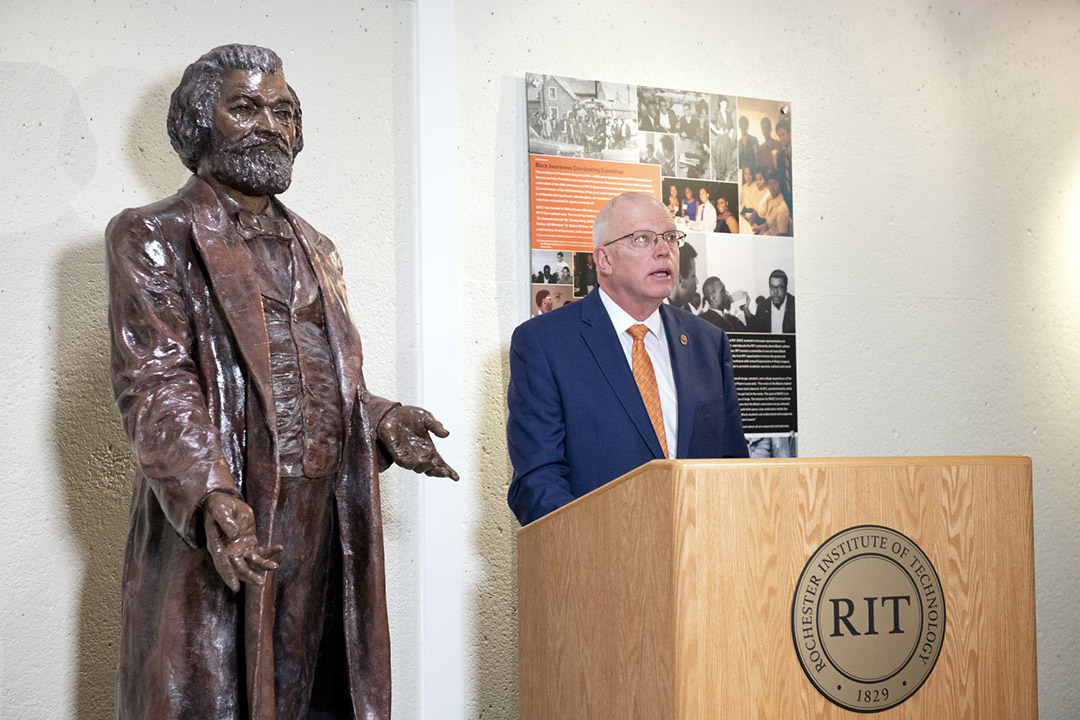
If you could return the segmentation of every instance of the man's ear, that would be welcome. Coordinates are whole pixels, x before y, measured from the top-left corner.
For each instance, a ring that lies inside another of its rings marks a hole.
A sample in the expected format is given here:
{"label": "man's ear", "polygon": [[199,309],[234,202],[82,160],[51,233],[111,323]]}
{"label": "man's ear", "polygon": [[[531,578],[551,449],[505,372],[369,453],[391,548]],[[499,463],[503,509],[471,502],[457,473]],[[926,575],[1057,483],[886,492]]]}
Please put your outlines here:
{"label": "man's ear", "polygon": [[611,260],[606,248],[602,247],[596,247],[593,252],[594,262],[599,273],[606,276],[611,274]]}

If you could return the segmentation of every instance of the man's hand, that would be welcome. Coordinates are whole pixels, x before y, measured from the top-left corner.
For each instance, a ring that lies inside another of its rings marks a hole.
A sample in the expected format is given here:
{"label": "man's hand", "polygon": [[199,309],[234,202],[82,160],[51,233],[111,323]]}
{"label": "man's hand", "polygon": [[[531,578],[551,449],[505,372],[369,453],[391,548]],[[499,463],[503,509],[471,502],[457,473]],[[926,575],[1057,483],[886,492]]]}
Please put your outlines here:
{"label": "man's hand", "polygon": [[241,581],[259,585],[264,584],[266,571],[278,569],[278,563],[273,560],[284,547],[280,545],[258,547],[256,538],[254,514],[250,506],[235,496],[224,492],[216,491],[210,493],[203,502],[204,524],[208,551],[211,555],[216,570],[228,587],[234,592],[239,591]]}
{"label": "man's hand", "polygon": [[377,427],[377,437],[396,464],[406,469],[436,477],[449,477],[455,481],[459,479],[458,474],[449,466],[436,449],[429,432],[441,438],[447,437],[449,433],[427,410],[413,406],[399,406],[388,412]]}

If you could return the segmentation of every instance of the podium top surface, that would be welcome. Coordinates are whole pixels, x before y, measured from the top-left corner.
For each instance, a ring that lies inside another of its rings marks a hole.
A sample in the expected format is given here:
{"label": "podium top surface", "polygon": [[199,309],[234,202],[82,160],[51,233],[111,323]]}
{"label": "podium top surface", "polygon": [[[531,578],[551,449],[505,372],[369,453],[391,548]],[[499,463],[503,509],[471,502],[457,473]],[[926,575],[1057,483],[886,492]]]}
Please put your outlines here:
{"label": "podium top surface", "polygon": [[1031,457],[1026,455],[973,455],[960,456],[818,457],[751,459],[746,458],[653,460],[638,467],[518,530],[519,535],[562,513],[584,501],[611,490],[643,473],[659,470],[674,472],[693,470],[767,469],[781,467],[824,468],[848,467],[852,468],[912,466],[919,467],[953,467],[999,465],[1031,465]]}

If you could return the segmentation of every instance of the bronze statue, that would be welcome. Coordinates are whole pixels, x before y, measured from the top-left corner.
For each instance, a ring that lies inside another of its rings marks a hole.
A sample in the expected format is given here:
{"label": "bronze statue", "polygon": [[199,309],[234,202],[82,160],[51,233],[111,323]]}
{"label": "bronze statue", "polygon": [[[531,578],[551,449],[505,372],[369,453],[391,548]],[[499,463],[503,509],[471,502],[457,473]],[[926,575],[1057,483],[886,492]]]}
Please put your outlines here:
{"label": "bronze statue", "polygon": [[214,49],[186,69],[169,107],[168,130],[173,146],[194,175],[178,193],[157,203],[118,214],[107,228],[113,388],[137,464],[123,577],[122,635],[117,717],[130,720],[337,717],[382,720],[390,717],[390,670],[378,474],[392,463],[430,475],[458,479],[428,436],[448,433],[427,411],[370,395],[363,378],[360,336],[349,317],[340,259],[332,243],[275,198],[290,186],[293,159],[303,146],[301,107],[274,51],[254,46],[230,45]]}

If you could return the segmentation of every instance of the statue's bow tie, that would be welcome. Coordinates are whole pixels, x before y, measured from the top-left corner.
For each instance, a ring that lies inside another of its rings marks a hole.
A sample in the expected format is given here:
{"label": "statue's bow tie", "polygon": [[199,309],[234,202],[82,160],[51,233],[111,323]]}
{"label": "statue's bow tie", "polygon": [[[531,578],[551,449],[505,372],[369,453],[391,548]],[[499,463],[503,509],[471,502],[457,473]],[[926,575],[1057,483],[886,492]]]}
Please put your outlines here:
{"label": "statue's bow tie", "polygon": [[266,215],[257,215],[241,209],[237,214],[240,234],[247,240],[251,240],[257,237],[275,237],[285,240],[291,240],[293,236],[291,227],[287,220]]}

